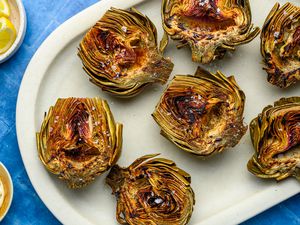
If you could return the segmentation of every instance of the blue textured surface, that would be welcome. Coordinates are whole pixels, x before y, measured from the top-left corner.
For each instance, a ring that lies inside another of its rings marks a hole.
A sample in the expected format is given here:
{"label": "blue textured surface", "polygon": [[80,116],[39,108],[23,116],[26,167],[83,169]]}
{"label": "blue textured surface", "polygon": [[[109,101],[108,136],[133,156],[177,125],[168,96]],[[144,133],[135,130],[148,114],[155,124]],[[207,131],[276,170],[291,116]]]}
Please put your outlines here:
{"label": "blue textured surface", "polygon": [[[44,205],[35,192],[28,178],[21,159],[16,138],[15,121],[15,111],[18,91],[21,80],[26,67],[34,53],[46,37],[60,24],[73,15],[97,1],[95,0],[62,0],[58,1],[48,0],[23,0],[27,12],[28,22],[28,28],[24,43],[14,57],[0,66],[0,159],[7,167],[12,175],[14,186],[14,197],[11,208],[8,213],[2,224],[9,225],[60,224]],[[266,225],[264,224],[277,225],[291,224],[293,225],[300,224],[300,193],[284,202],[243,223],[245,225]]]}

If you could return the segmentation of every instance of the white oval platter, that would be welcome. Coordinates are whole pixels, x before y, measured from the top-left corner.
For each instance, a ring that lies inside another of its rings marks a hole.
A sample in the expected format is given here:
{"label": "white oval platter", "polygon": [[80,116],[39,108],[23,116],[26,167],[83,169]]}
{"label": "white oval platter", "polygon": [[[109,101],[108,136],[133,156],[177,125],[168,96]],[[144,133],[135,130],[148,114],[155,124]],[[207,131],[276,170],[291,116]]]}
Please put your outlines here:
{"label": "white oval platter", "polygon": [[[81,62],[77,56],[77,47],[83,35],[104,13],[109,7],[126,8],[134,6],[148,16],[156,24],[160,39],[163,33],[160,18],[160,0],[114,0],[102,0],[67,21],[53,32],[40,47],[32,59],[25,73],[20,89],[17,105],[16,123],[19,146],[26,170],[35,189],[45,204],[58,219],[64,224],[82,224],[86,225],[97,224],[117,224],[115,217],[116,198],[111,194],[109,186],[105,184],[105,174],[88,187],[82,190],[69,190],[62,181],[47,172],[38,158],[35,139],[35,133],[39,130],[44,114],[51,105],[55,104],[56,99],[62,97],[92,97],[99,96],[108,100],[116,120],[124,124],[124,142],[122,155],[118,163],[123,166],[127,166],[140,156],[151,153],[162,153],[162,156],[172,159],[182,168],[192,175],[192,186],[196,194],[196,203],[193,215],[189,224],[194,225],[217,224],[237,224],[249,218],[279,202],[299,192],[299,183],[293,179],[288,179],[283,182],[278,183],[274,181],[257,179],[246,170],[246,163],[253,153],[249,132],[245,135],[238,146],[219,155],[204,161],[180,150],[160,135],[160,129],[150,116],[165,87],[157,86],[150,87],[140,95],[129,100],[116,98],[104,93],[98,88],[90,83],[82,68]],[[219,61],[208,67],[212,71],[220,70],[228,76],[234,74],[237,81],[246,94],[245,122],[249,123],[265,106],[284,96],[290,96],[299,95],[299,85],[282,91],[266,82],[266,75],[262,68],[258,37],[249,44],[238,47],[235,52],[226,56],[224,60]],[[173,74],[194,74],[197,64],[191,62],[191,55],[188,49],[177,50],[172,40],[165,55],[171,57],[175,65]],[[254,24],[261,27],[265,18],[275,2],[271,1],[251,0]],[[293,0],[289,2],[297,4],[298,0]]]}

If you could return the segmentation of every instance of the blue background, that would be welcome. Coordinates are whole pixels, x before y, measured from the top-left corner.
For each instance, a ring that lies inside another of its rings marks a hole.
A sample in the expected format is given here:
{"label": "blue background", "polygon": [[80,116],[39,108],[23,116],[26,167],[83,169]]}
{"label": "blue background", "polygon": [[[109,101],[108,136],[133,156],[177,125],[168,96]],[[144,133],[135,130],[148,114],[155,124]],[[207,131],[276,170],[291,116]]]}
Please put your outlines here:
{"label": "blue background", "polygon": [[[11,208],[1,224],[7,225],[48,224],[60,224],[45,206],[34,190],[29,180],[22,162],[19,151],[16,137],[15,120],[15,112],[18,90],[26,67],[34,53],[46,37],[57,27],[67,19],[87,7],[98,1],[94,0],[61,0],[57,1],[49,0],[23,0],[27,14],[28,24],[27,33],[23,44],[17,53],[11,59],[0,66],[0,160],[6,165],[12,176],[14,185],[14,197]],[[282,203],[243,223],[243,225],[256,225],[271,224],[275,225],[292,224],[300,224],[300,193]]]}

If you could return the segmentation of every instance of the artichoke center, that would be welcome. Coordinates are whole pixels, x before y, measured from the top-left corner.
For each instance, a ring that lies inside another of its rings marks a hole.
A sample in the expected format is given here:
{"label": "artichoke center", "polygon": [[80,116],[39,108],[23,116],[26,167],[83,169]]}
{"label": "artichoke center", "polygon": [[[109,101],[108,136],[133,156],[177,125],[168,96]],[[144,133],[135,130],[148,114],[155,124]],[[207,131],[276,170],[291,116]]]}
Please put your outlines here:
{"label": "artichoke center", "polygon": [[179,96],[174,99],[175,103],[175,105],[179,118],[183,119],[189,123],[189,124],[193,124],[202,117],[202,115],[206,113],[206,102],[202,100],[200,99],[202,99],[200,95],[188,95],[184,96]]}
{"label": "artichoke center", "polygon": [[235,19],[238,16],[235,10],[226,10],[228,11],[222,9],[217,5],[217,1],[213,0],[199,0],[199,4],[195,4],[195,0],[191,1],[189,0],[182,4],[179,14],[180,18],[178,25],[179,28],[183,29],[185,25],[192,29],[199,31],[203,30],[204,31],[214,31],[225,30],[229,27],[238,25]]}
{"label": "artichoke center", "polygon": [[92,157],[99,155],[99,150],[95,147],[89,144],[89,140],[91,137],[91,127],[90,116],[85,107],[83,104],[78,105],[78,106],[76,111],[72,117],[72,119],[70,122],[70,126],[68,126],[71,130],[71,138],[73,139],[72,144],[64,147],[63,151],[67,159],[68,158],[77,161],[83,161],[88,160]]}
{"label": "artichoke center", "polygon": [[164,203],[164,200],[159,196],[152,196],[148,199],[147,203],[148,201],[148,203],[151,207],[155,207],[159,206]]}
{"label": "artichoke center", "polygon": [[67,158],[68,158],[75,161],[83,161],[88,160],[93,157],[99,155],[99,151],[97,148],[85,145],[83,145],[81,146],[76,148],[70,149],[64,149],[63,151],[66,157]]}
{"label": "artichoke center", "polygon": [[90,131],[91,133],[90,126],[90,121],[89,123],[90,116],[87,110],[83,109],[82,110],[81,107],[75,113],[72,117],[70,124],[71,129],[74,139],[75,137],[78,139],[77,142],[83,142],[90,137]]}
{"label": "artichoke center", "polygon": [[[284,152],[280,152],[274,155],[273,158],[279,159],[288,158],[292,158],[300,160],[300,124],[299,122],[295,123],[295,121],[297,121],[299,116],[297,115],[291,115],[287,114],[283,119],[282,121],[282,125],[277,129],[282,132],[284,128],[281,127],[287,127],[286,134],[286,141],[283,141],[279,139],[274,142],[273,142],[275,146],[279,143],[277,142],[282,142],[283,144],[282,148]],[[286,117],[291,119],[285,119]]]}
{"label": "artichoke center", "polygon": [[292,34],[283,38],[285,39],[284,42],[285,44],[280,47],[279,52],[280,50],[279,54],[281,58],[287,58],[287,59],[291,57],[291,58],[296,59],[296,60],[300,58],[300,26],[299,24],[293,33],[292,32],[291,30],[287,31],[291,33]]}
{"label": "artichoke center", "polygon": [[[142,34],[137,31],[133,33],[128,31],[125,35],[125,37],[121,36],[117,36],[111,32],[102,30],[98,30],[97,38],[101,47],[106,50],[106,54],[109,53],[109,59],[106,64],[101,63],[101,67],[105,67],[105,69],[109,71],[112,77],[116,79],[129,75],[131,70],[133,70],[139,67],[143,67],[147,60],[147,56],[145,48],[147,45],[145,44],[146,38],[143,41]],[[136,76],[136,73],[131,75]]]}
{"label": "artichoke center", "polygon": [[167,214],[171,212],[176,208],[176,203],[172,195],[168,192],[162,192],[163,196],[163,197],[153,191],[147,191],[143,193],[143,199],[144,199],[146,204],[152,208],[156,208],[160,213]]}

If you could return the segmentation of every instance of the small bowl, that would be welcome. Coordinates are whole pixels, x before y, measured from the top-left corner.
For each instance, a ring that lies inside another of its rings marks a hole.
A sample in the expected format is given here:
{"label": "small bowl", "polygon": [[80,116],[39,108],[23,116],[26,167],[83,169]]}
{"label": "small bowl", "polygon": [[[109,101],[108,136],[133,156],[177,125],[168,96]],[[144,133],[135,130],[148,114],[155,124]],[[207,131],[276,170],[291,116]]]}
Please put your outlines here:
{"label": "small bowl", "polygon": [[2,54],[0,54],[0,64],[4,62],[14,55],[14,53],[18,50],[22,43],[24,39],[26,31],[27,20],[26,19],[26,13],[23,5],[22,0],[8,0],[9,5],[11,10],[11,14],[9,18],[11,20],[15,27],[17,32],[17,36],[16,39],[13,44],[9,49],[8,51]]}
{"label": "small bowl", "polygon": [[8,171],[4,165],[0,162],[0,179],[3,185],[4,194],[4,198],[2,204],[1,206],[0,204],[0,223],[7,213],[10,207],[12,201],[13,195],[13,185],[11,177]]}

